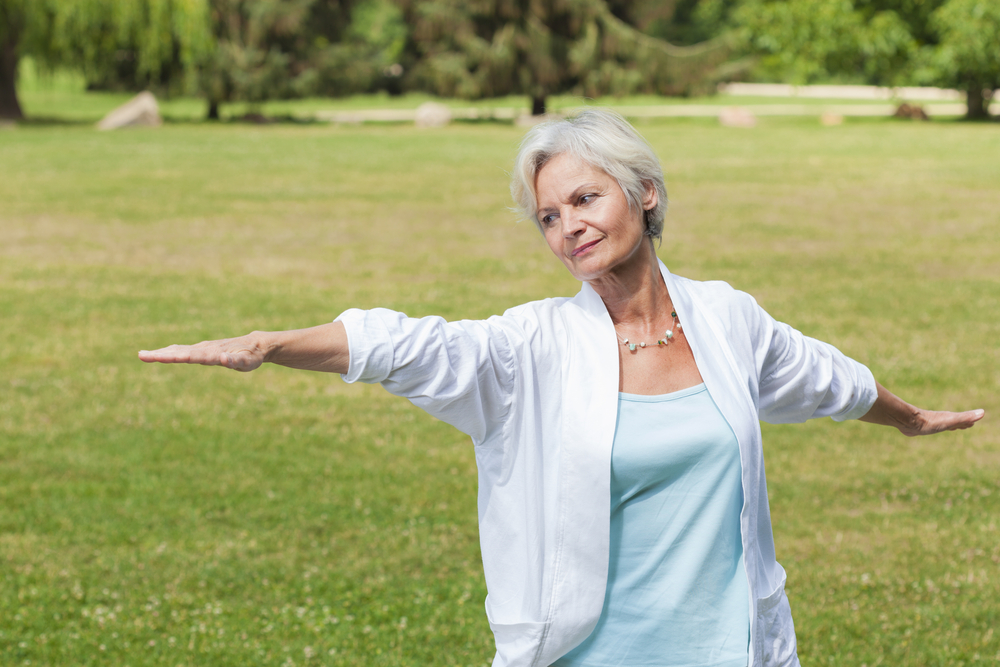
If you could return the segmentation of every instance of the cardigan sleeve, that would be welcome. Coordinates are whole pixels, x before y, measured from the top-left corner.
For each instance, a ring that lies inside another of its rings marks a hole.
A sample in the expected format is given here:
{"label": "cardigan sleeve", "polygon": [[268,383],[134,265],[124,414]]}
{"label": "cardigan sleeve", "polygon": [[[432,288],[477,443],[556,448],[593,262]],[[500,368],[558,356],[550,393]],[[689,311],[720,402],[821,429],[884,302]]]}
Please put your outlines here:
{"label": "cardigan sleeve", "polygon": [[877,397],[875,380],[870,370],[862,364],[848,357],[831,345],[804,335],[787,324],[775,320],[751,299],[752,303],[759,373],[759,413],[761,420],[771,423],[799,423],[811,418],[830,417],[837,421],[859,418],[868,412]]}
{"label": "cardigan sleeve", "polygon": [[379,308],[366,311],[351,308],[336,319],[346,326],[350,355],[349,368],[343,379],[348,382],[381,383],[389,392],[406,398],[432,415],[470,435],[477,444],[485,440],[492,430],[501,426],[510,406],[515,370],[515,354],[509,338],[511,331],[496,317],[483,321],[448,322],[439,317],[411,318],[394,311]]}

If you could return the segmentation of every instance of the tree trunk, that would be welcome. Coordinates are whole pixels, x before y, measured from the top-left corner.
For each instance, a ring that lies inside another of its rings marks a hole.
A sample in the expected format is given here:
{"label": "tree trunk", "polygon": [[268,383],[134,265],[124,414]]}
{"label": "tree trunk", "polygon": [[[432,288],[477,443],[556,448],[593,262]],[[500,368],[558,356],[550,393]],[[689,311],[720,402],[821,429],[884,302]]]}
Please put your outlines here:
{"label": "tree trunk", "polygon": [[967,109],[966,120],[981,120],[989,117],[989,107],[992,91],[986,94],[985,87],[980,83],[972,83],[967,88]]}
{"label": "tree trunk", "polygon": [[14,33],[11,26],[7,33],[7,38],[0,46],[0,118],[16,120],[21,120],[24,116],[17,97],[16,86],[16,81],[18,65],[18,56],[17,49],[18,35]]}
{"label": "tree trunk", "polygon": [[207,120],[217,121],[220,119],[219,112],[219,103],[213,100],[209,100],[208,105]]}
{"label": "tree trunk", "polygon": [[532,116],[538,116],[546,113],[546,95],[541,95],[539,96],[532,96]]}

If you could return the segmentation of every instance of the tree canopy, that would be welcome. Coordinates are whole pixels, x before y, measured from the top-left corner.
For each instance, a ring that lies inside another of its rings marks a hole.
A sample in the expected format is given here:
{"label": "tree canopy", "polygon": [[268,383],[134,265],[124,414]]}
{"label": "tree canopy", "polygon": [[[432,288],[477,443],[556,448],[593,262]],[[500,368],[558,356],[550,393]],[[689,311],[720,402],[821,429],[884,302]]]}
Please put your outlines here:
{"label": "tree canopy", "polygon": [[409,78],[410,84],[442,95],[471,98],[521,94],[531,97],[533,114],[544,113],[548,95],[569,91],[590,96],[641,91],[668,94],[688,94],[711,79],[711,72],[727,55],[724,42],[718,41],[692,47],[677,47],[644,34],[621,18],[602,0],[427,0],[418,2],[412,0],[404,4],[417,63]]}
{"label": "tree canopy", "polygon": [[398,62],[406,41],[406,29],[400,9],[389,0],[0,0],[0,117],[21,118],[15,85],[19,55],[30,54],[44,67],[68,66],[81,70],[90,88],[118,90],[152,89],[167,94],[197,94],[206,97],[211,113],[224,101],[256,101],[306,95],[339,95],[390,86],[399,79]]}
{"label": "tree canopy", "polygon": [[92,87],[115,87],[123,85],[128,88],[167,87],[178,92],[197,93],[197,67],[212,49],[213,41],[208,26],[208,0],[0,0],[0,51],[3,55],[0,70],[0,116],[18,118],[22,116],[15,89],[18,61],[22,54],[29,53],[43,66],[70,66],[81,71]]}
{"label": "tree canopy", "polygon": [[825,82],[864,83],[883,85],[941,85],[966,90],[969,118],[987,117],[991,93],[1000,83],[1000,4],[995,0],[744,0],[732,13],[731,24],[738,33],[743,51],[759,59],[753,73],[760,79],[803,84]]}
{"label": "tree canopy", "polygon": [[747,0],[734,12],[733,22],[739,32],[743,48],[760,58],[755,74],[763,80],[773,80],[802,84],[825,82],[867,83],[890,85],[900,82],[918,46],[906,25],[896,12],[890,9],[876,11],[867,16],[849,0]]}
{"label": "tree canopy", "polygon": [[388,0],[212,0],[212,30],[216,40],[215,47],[201,69],[201,88],[209,101],[211,117],[219,102],[238,100],[253,102],[269,99],[310,95],[340,95],[371,90],[388,78],[399,77],[392,65],[397,63],[405,44],[406,30],[400,10]]}
{"label": "tree canopy", "polygon": [[677,95],[708,92],[718,80],[742,72],[760,80],[806,83],[932,84],[959,87],[968,93],[970,118],[986,116],[992,92],[1000,83],[1000,5],[997,0],[0,0],[0,117],[22,117],[16,93],[17,62],[22,54],[31,55],[43,67],[69,66],[82,72],[90,88],[201,95],[208,102],[209,116],[217,116],[219,103],[375,91],[423,90],[447,96],[478,98],[516,94],[530,97],[534,114],[544,112],[549,95],[567,92],[588,96],[642,92]]}

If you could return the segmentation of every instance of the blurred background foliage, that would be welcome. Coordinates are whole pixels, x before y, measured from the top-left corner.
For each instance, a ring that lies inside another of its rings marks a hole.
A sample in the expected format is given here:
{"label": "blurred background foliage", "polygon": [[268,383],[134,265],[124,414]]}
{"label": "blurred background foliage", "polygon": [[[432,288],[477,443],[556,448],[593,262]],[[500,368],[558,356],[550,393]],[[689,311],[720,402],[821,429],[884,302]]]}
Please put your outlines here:
{"label": "blurred background foliage", "polygon": [[386,91],[393,95],[411,90],[468,99],[513,95],[528,96],[533,113],[544,113],[548,96],[565,93],[590,96],[638,94],[701,95],[723,81],[748,80],[794,83],[850,83],[888,85],[939,85],[967,91],[970,117],[986,116],[991,93],[1000,83],[1000,2],[987,0],[0,0],[0,117],[21,118],[16,92],[18,62],[27,55],[48,71],[66,67],[82,72],[91,90],[152,90],[162,95],[198,95],[206,101],[208,117],[217,117],[219,103]]}
{"label": "blurred background foliage", "polygon": [[608,94],[623,95],[639,92],[679,95],[701,92],[713,79],[713,72],[728,57],[726,42],[718,39],[688,47],[679,47],[648,35],[638,28],[631,13],[640,3],[608,3],[598,0],[556,0],[528,2],[521,0],[406,0],[404,5],[413,49],[414,65],[408,84],[449,97],[472,98],[520,94],[531,98],[533,115],[544,113],[548,96],[567,91],[590,97]]}

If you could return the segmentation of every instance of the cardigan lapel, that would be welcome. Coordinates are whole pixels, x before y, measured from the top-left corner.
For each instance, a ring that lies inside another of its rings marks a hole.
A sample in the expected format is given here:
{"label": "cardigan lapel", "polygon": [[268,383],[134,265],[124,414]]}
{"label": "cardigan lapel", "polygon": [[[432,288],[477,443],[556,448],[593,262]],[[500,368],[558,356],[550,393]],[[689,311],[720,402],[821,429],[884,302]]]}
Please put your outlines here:
{"label": "cardigan lapel", "polygon": [[766,498],[761,498],[763,470],[762,449],[760,445],[760,429],[756,408],[746,386],[742,385],[740,373],[721,323],[712,315],[712,311],[686,288],[687,281],[675,279],[664,264],[660,261],[660,268],[675,308],[707,390],[735,434],[740,448],[741,476],[744,500],[740,516],[741,535],[744,554],[744,563],[751,595],[748,601],[752,637],[756,637],[754,625],[756,621],[756,596],[752,593],[760,589],[756,558],[752,556],[758,553],[758,512],[762,501],[766,504]]}
{"label": "cardigan lapel", "polygon": [[562,412],[559,484],[558,535],[551,593],[547,617],[551,624],[546,636],[559,637],[561,641],[541,644],[534,664],[547,665],[588,636],[599,619],[606,589],[610,546],[610,480],[611,454],[617,420],[619,366],[614,328],[601,297],[585,283],[566,313],[568,327],[580,333],[563,353],[563,374],[568,388]]}

